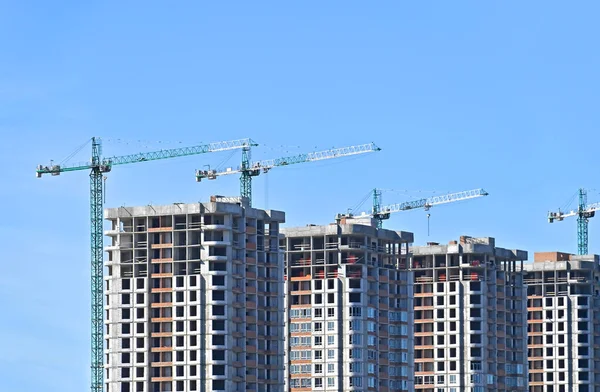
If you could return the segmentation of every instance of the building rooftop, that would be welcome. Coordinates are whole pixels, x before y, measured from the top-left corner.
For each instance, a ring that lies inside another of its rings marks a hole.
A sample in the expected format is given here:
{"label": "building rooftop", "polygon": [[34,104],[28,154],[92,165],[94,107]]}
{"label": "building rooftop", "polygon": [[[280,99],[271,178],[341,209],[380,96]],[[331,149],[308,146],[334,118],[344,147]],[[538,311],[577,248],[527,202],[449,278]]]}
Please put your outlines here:
{"label": "building rooftop", "polygon": [[448,254],[462,254],[466,253],[485,254],[512,260],[527,260],[528,256],[527,251],[514,249],[514,250],[497,247],[495,245],[495,239],[492,237],[479,237],[461,236],[459,241],[451,241],[446,245],[441,245],[438,243],[430,242],[425,246],[413,246],[411,249],[412,254],[416,256],[421,255]]}
{"label": "building rooftop", "polygon": [[262,219],[265,215],[273,219],[281,222],[285,222],[285,214],[283,211],[271,210],[262,210],[249,207],[248,199],[244,197],[230,197],[218,196],[211,196],[209,202],[185,203],[175,203],[166,205],[124,206],[116,208],[106,208],[104,211],[104,218],[110,220],[140,216],[180,215],[185,214],[209,214],[213,213],[217,214],[221,213],[226,214],[241,214],[244,209],[247,217]]}
{"label": "building rooftop", "polygon": [[561,252],[534,252],[534,261],[532,262],[525,263],[523,267],[526,271],[564,270],[571,269],[591,269],[598,268],[600,264],[600,255],[577,255]]}
{"label": "building rooftop", "polygon": [[284,228],[280,229],[280,233],[286,236],[290,237],[338,235],[338,226],[341,230],[341,234],[350,235],[354,234],[359,235],[366,235],[387,240],[396,241],[407,243],[412,243],[414,240],[414,234],[410,232],[389,230],[390,229],[378,229],[372,219],[356,218],[345,217],[337,222],[326,225],[319,225],[309,224],[305,226]]}

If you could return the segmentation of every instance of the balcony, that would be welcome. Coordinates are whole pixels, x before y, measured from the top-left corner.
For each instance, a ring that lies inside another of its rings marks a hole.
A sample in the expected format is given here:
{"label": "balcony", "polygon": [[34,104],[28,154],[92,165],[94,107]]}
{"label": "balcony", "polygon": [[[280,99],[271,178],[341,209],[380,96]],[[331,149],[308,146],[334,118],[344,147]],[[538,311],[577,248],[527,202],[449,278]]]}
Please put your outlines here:
{"label": "balcony", "polygon": [[173,230],[173,228],[171,227],[151,227],[153,228],[148,228],[148,232],[168,232]]}
{"label": "balcony", "polygon": [[228,256],[226,255],[213,255],[215,254],[207,256],[207,260],[210,261],[226,261],[228,260]]}
{"label": "balcony", "polygon": [[231,230],[232,226],[229,224],[227,224],[219,222],[220,223],[214,223],[206,224],[202,225],[202,229],[205,231],[219,230],[220,231],[227,230]]}
{"label": "balcony", "polygon": [[205,238],[203,242],[203,245],[208,246],[230,246],[231,244],[231,242],[230,241],[226,241],[223,239],[207,239]]}
{"label": "balcony", "polygon": [[151,245],[151,249],[159,249],[172,248],[173,246],[173,244],[171,243],[161,243],[159,244],[153,244]]}
{"label": "balcony", "polygon": [[173,258],[153,258],[155,259],[151,259],[151,263],[169,263],[173,262]]}

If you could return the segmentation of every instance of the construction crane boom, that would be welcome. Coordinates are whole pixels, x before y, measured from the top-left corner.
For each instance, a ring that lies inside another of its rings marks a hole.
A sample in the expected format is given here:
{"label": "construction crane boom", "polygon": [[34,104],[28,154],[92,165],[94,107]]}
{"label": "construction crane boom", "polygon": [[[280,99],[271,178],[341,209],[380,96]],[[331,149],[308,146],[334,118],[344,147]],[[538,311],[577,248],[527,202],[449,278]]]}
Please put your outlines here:
{"label": "construction crane boom", "polygon": [[[378,189],[373,189],[373,207],[371,213],[362,213],[362,216],[372,216],[376,221],[378,228],[382,228],[383,220],[390,218],[390,214],[393,213],[420,208],[427,210],[436,205],[451,203],[480,197],[489,195],[483,188],[476,189],[426,198],[401,203],[397,203],[383,206],[381,204],[381,197],[382,191]],[[339,218],[343,214],[338,214]]]}
{"label": "construction crane boom", "polygon": [[63,172],[67,172],[90,169],[90,180],[91,266],[91,392],[102,392],[104,383],[103,366],[103,327],[104,323],[103,316],[103,207],[103,174],[111,171],[113,165],[118,165],[172,158],[214,152],[245,148],[256,145],[251,139],[243,139],[223,142],[211,143],[203,145],[104,158],[102,156],[102,147],[100,138],[92,138],[92,157],[90,162],[68,166],[54,165],[39,165],[36,170],[36,175],[39,179],[44,174],[58,175]]}
{"label": "construction crane boom", "polygon": [[251,201],[252,188],[251,187],[251,177],[258,176],[261,172],[266,173],[271,169],[276,167],[308,162],[318,161],[355,155],[378,151],[382,150],[373,143],[365,144],[307,153],[292,156],[263,160],[250,163],[250,147],[243,148],[242,163],[238,168],[229,168],[223,171],[211,170],[196,170],[196,181],[200,181],[203,179],[215,179],[220,176],[241,173],[240,186],[240,190],[241,196],[247,197]]}
{"label": "construction crane boom", "polygon": [[486,191],[480,188],[479,189],[447,194],[438,196],[400,203],[393,204],[381,207],[381,213],[391,213],[418,208],[423,208],[427,210],[433,206],[443,204],[461,201],[489,195]]}
{"label": "construction crane boom", "polygon": [[205,153],[231,150],[258,145],[250,138],[228,141],[223,141],[188,147],[177,148],[146,152],[120,156],[116,156],[105,158],[101,158],[101,146],[100,139],[92,138],[97,141],[98,157],[98,161],[94,163],[94,158],[89,162],[81,163],[65,166],[52,164],[47,166],[39,165],[36,171],[37,178],[45,174],[58,175],[63,172],[91,169],[97,166],[101,168],[103,172],[107,172],[111,170],[113,165],[119,165],[150,161],[201,154]]}
{"label": "construction crane boom", "polygon": [[572,210],[564,214],[559,208],[558,212],[548,212],[548,219],[549,223],[553,223],[555,221],[562,221],[565,217],[577,216],[578,230],[578,255],[584,255],[588,254],[588,228],[589,218],[595,217],[595,212],[600,210],[600,202],[588,204],[587,201],[587,191],[583,188],[579,188],[579,201],[577,210]]}

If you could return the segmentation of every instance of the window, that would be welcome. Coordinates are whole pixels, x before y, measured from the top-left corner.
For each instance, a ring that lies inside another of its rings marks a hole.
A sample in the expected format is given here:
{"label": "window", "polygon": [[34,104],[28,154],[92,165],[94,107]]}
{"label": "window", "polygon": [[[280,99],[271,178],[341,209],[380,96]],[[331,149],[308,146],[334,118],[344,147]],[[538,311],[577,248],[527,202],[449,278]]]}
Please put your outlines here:
{"label": "window", "polygon": [[224,316],[225,314],[225,307],[221,305],[213,305],[212,308],[212,314],[215,315],[220,316]]}
{"label": "window", "polygon": [[369,321],[368,324],[368,332],[375,332],[377,331],[377,327],[375,322],[371,321]]}
{"label": "window", "polygon": [[355,387],[362,387],[362,377],[353,376],[355,377],[350,377],[350,386]]}
{"label": "window", "polygon": [[223,350],[213,350],[212,353],[212,359],[215,360],[225,360],[225,351]]}
{"label": "window", "polygon": [[335,328],[335,322],[329,321],[327,324],[327,330],[329,331],[333,331]]}
{"label": "window", "polygon": [[314,325],[314,331],[317,332],[321,332],[322,330],[322,323],[320,322],[315,322]]}
{"label": "window", "polygon": [[323,342],[322,341],[322,336],[315,336],[314,339],[314,345],[317,346],[322,346]]}
{"label": "window", "polygon": [[350,335],[349,336],[349,344],[360,345],[362,344],[362,336],[359,334],[352,334]]}
{"label": "window", "polygon": [[334,387],[335,385],[335,378],[332,377],[328,377],[328,387]]}
{"label": "window", "polygon": [[322,368],[322,364],[315,364],[314,367],[314,373],[319,374],[321,374],[323,369]]}
{"label": "window", "polygon": [[213,287],[214,286],[224,286],[225,284],[225,276],[221,275],[213,275],[212,280]]}
{"label": "window", "polygon": [[326,366],[328,366],[327,370],[328,374],[330,374],[334,373],[335,369],[335,365],[332,363],[330,363]]}
{"label": "window", "polygon": [[361,321],[359,320],[353,320],[349,321],[349,330],[358,331],[362,330],[361,329]]}
{"label": "window", "polygon": [[362,370],[362,362],[351,362],[349,365],[349,372],[351,372],[360,373]]}
{"label": "window", "polygon": [[368,380],[368,387],[371,388],[375,388],[376,386],[376,378],[374,377],[369,377]]}
{"label": "window", "polygon": [[[223,365],[213,365],[213,370],[212,374],[215,375],[225,375],[225,366]],[[195,369],[195,366],[194,367]]]}
{"label": "window", "polygon": [[223,335],[212,335],[212,344],[216,346],[217,345],[225,345],[225,336]]}
{"label": "window", "polygon": [[368,373],[370,373],[375,374],[376,372],[376,365],[372,363],[368,363]]}
{"label": "window", "polygon": [[328,317],[335,317],[335,308],[328,308]]}
{"label": "window", "polygon": [[[213,300],[218,301],[224,301],[225,299],[225,291],[223,290],[213,290],[212,292],[212,296]],[[194,290],[193,292],[192,290],[190,293],[190,301],[195,301],[195,298],[191,298],[196,296],[191,294],[195,294]]]}
{"label": "window", "polygon": [[331,335],[330,334],[327,338],[328,340],[327,344],[330,346],[335,344],[335,336]]}
{"label": "window", "polygon": [[314,384],[316,388],[322,388],[323,386],[322,380],[324,379],[321,378],[315,378],[314,380]]}
{"label": "window", "polygon": [[322,350],[315,350],[314,353],[314,358],[315,360],[319,360],[322,359]]}
{"label": "window", "polygon": [[328,359],[335,359],[335,350],[328,350]]}

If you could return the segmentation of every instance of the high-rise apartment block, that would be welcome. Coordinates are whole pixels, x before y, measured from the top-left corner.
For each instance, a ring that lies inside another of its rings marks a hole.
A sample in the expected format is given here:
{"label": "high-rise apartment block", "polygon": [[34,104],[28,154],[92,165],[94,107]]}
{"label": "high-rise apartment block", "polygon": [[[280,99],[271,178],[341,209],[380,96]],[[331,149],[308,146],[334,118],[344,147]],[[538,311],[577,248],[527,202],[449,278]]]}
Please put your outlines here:
{"label": "high-rise apartment block", "polygon": [[528,287],[528,337],[529,359],[529,392],[600,392],[600,279],[599,256],[595,255],[578,256],[557,252],[535,253],[534,262],[525,264],[526,277],[525,282]]}
{"label": "high-rise apartment block", "polygon": [[412,280],[408,265],[408,244],[413,242],[412,233],[378,229],[371,218],[356,219],[344,218],[333,224],[322,226],[310,226],[284,229],[281,244],[285,250],[286,270],[286,346],[286,391],[413,391],[412,326]]}
{"label": "high-rise apartment block", "polygon": [[526,294],[523,282],[522,262],[527,259],[527,252],[496,247],[494,238],[473,238],[464,236],[458,241],[453,241],[446,245],[431,243],[426,246],[412,247],[412,268],[414,275],[414,307],[415,329],[414,333],[415,389],[419,391],[432,392],[446,391],[450,392],[527,391],[527,365]]}
{"label": "high-rise apartment block", "polygon": [[183,204],[106,209],[105,216],[112,226],[105,234],[113,239],[106,249],[108,253],[106,283],[106,392],[219,391],[282,391],[284,387],[284,349],[283,256],[279,249],[279,226],[285,219],[284,212],[258,210],[248,206],[247,199],[214,197],[207,203]]}

